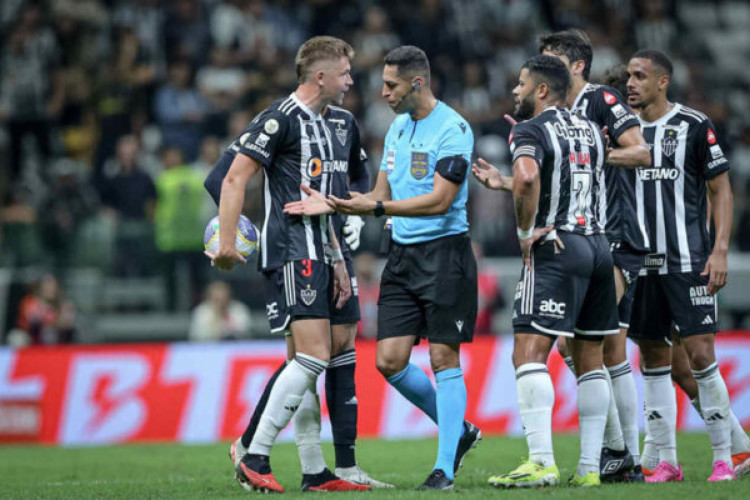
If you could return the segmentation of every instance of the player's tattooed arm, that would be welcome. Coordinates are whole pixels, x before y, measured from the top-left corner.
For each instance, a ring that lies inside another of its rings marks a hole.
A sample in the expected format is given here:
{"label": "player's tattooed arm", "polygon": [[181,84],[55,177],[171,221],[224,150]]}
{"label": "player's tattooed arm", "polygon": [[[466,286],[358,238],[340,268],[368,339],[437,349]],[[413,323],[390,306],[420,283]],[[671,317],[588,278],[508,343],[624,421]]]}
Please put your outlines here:
{"label": "player's tattooed arm", "polygon": [[639,126],[633,126],[624,131],[616,140],[616,147],[608,149],[607,154],[606,161],[611,164],[626,168],[649,167],[651,163],[651,156],[648,147],[642,134]]}
{"label": "player's tattooed arm", "polygon": [[714,294],[726,284],[728,272],[727,257],[730,236],[733,220],[733,213],[734,203],[728,173],[724,172],[707,181],[709,196],[713,213],[713,220],[715,228],[715,241],[713,249],[706,263],[702,276],[709,276],[709,282],[707,288],[708,294]]}
{"label": "player's tattooed arm", "polygon": [[534,228],[534,221],[538,207],[540,192],[539,165],[533,158],[526,156],[519,156],[514,163],[513,195],[517,224],[517,231],[523,259],[527,267],[531,270],[531,251],[534,243],[552,230],[552,226],[541,228]]}

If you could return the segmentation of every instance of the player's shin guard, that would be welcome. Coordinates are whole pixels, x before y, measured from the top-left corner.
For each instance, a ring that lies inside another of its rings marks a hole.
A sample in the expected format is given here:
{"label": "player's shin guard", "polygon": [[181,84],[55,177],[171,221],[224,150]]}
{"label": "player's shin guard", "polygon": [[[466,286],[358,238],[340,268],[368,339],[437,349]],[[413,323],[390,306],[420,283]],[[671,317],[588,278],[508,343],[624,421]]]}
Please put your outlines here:
{"label": "player's shin guard", "polygon": [[319,474],[326,466],[321,447],[321,426],[320,403],[318,394],[310,391],[306,391],[299,406],[292,419],[297,447],[303,474]]}
{"label": "player's shin guard", "polygon": [[721,461],[731,465],[731,455],[730,451],[731,443],[730,405],[728,392],[724,381],[719,371],[719,365],[715,362],[705,369],[692,372],[698,386],[698,395],[702,412],[714,453],[714,462]]}
{"label": "player's shin guard", "polygon": [[344,468],[356,466],[355,451],[355,444],[357,432],[358,403],[355,392],[355,371],[356,357],[355,350],[351,349],[332,357],[327,369],[325,382],[326,392],[326,400],[330,415],[337,468]]}
{"label": "player's shin guard", "polygon": [[277,369],[267,383],[261,396],[254,410],[251,418],[241,438],[241,442],[244,447],[248,448],[256,431],[258,424],[267,404],[270,393],[277,379],[288,363],[285,360]]}
{"label": "player's shin guard", "polygon": [[659,462],[667,462],[674,467],[678,466],[676,451],[676,424],[677,410],[675,389],[671,377],[671,366],[652,368],[645,368],[643,372],[645,389],[644,401],[645,405],[645,416],[654,447],[658,450]]}
{"label": "player's shin guard", "polygon": [[581,375],[578,379],[578,400],[579,422],[581,437],[581,453],[576,474],[583,477],[592,472],[599,473],[601,451],[605,427],[607,423],[607,415],[611,396],[609,383],[603,370],[594,370]]}
{"label": "player's shin guard", "polygon": [[[625,450],[625,444],[621,427],[619,413],[614,397],[610,397],[608,407],[605,430],[604,431],[603,446],[612,450],[621,451]],[[612,387],[610,377],[608,370],[602,370],[602,374],[605,376],[609,389],[610,396],[612,393]]]}
{"label": "player's shin guard", "polygon": [[327,362],[308,355],[298,353],[279,376],[270,394],[266,408],[260,420],[258,427],[248,450],[248,454],[268,456],[271,448],[279,432],[285,427],[300,404],[305,391],[314,391],[317,378],[327,366]]}
{"label": "player's shin guard", "polygon": [[612,396],[617,406],[622,432],[626,446],[633,457],[635,465],[640,465],[639,454],[638,398],[635,382],[629,362],[627,360],[622,363],[611,367],[607,367],[611,380]]}
{"label": "player's shin guard", "polygon": [[415,365],[410,363],[400,372],[387,378],[388,383],[398,390],[398,392],[413,404],[419,408],[432,420],[437,424],[438,420],[437,414],[436,391],[429,378],[425,372]]}
{"label": "player's shin guard", "polygon": [[552,442],[551,422],[554,403],[554,390],[551,378],[545,364],[539,363],[526,363],[516,369],[516,380],[519,411],[529,450],[529,461],[547,467],[555,463]]}
{"label": "player's shin guard", "polygon": [[438,456],[433,470],[442,470],[450,481],[454,479],[454,465],[457,447],[464,429],[464,420],[467,401],[467,394],[462,369],[459,367],[442,370],[435,373],[435,377],[437,385],[437,393],[436,397],[438,418]]}

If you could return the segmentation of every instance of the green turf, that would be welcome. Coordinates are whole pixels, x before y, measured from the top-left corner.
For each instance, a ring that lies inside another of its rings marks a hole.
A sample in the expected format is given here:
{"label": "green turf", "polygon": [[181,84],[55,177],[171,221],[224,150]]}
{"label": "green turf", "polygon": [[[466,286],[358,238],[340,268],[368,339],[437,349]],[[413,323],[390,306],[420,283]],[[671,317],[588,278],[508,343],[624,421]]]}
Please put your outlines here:
{"label": "green turf", "polygon": [[[0,499],[39,499],[43,498],[90,499],[118,498],[127,499],[240,498],[257,495],[240,488],[233,478],[231,465],[227,456],[228,445],[192,446],[155,444],[88,448],[57,448],[34,446],[0,446]],[[524,440],[504,438],[486,438],[469,454],[457,479],[455,492],[442,494],[472,498],[487,496],[510,498],[588,498],[642,500],[653,497],[662,500],[669,498],[747,498],[750,491],[750,478],[735,483],[707,484],[706,477],[710,474],[711,454],[708,437],[699,434],[678,436],[679,457],[684,466],[685,482],[681,484],[649,485],[611,485],[585,490],[560,487],[529,491],[499,491],[486,486],[487,476],[513,469],[525,452]],[[361,498],[423,498],[441,494],[416,492],[412,490],[425,479],[433,464],[436,448],[436,440],[404,441],[385,441],[363,440],[358,445],[358,459],[361,465],[376,478],[396,484],[399,489],[340,495]],[[287,490],[284,498],[299,497],[300,474],[295,445],[286,444],[275,447],[272,464],[276,477]],[[577,460],[578,437],[572,435],[555,437],[555,450],[564,480],[572,473]],[[328,443],[324,447],[328,462],[332,464],[332,447]]]}

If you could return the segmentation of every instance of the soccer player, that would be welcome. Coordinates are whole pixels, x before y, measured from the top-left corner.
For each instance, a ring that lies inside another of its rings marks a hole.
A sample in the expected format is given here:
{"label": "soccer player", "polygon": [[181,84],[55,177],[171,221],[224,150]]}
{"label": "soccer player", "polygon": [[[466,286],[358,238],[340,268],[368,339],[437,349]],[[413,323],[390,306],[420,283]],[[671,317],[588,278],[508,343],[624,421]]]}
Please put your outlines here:
{"label": "soccer player", "polygon": [[[430,88],[430,66],[425,52],[415,46],[400,46],[385,56],[382,95],[398,115],[391,125],[385,140],[383,159],[374,190],[366,194],[351,193],[350,199],[329,196],[329,204],[341,213],[392,217],[392,239],[381,281],[379,301],[377,367],[391,385],[438,424],[438,456],[432,471],[418,490],[447,490],[453,488],[454,476],[467,452],[481,437],[480,429],[465,420],[466,388],[459,360],[460,343],[472,341],[477,311],[476,263],[471,249],[466,212],[468,189],[466,176],[473,147],[473,133],[467,122],[446,104],[436,99]],[[429,339],[431,364],[437,384],[436,391],[425,372],[409,362],[412,346],[423,337]],[[291,211],[307,209],[300,205],[287,207]],[[324,207],[327,201],[318,195],[319,205]]]}
{"label": "soccer player", "polygon": [[[532,487],[557,484],[561,480],[552,449],[551,426],[554,392],[546,364],[550,350],[558,335],[576,339],[571,344],[579,386],[578,403],[581,436],[581,454],[576,473],[568,483],[575,486],[600,485],[599,469],[601,448],[610,397],[610,387],[603,369],[602,342],[605,336],[618,334],[618,327],[613,262],[603,230],[606,206],[604,167],[605,138],[594,122],[570,112],[563,107],[570,85],[570,76],[565,64],[556,57],[539,55],[525,62],[514,90],[516,119],[528,121],[515,124],[511,134],[514,174],[512,185],[520,244],[525,265],[518,285],[514,307],[514,361],[519,409],[529,448],[529,459],[508,474],[489,477],[489,484],[500,487]],[[474,173],[489,188],[502,189],[499,174],[493,176],[475,166]]]}
{"label": "soccer player", "polygon": [[[728,176],[729,164],[717,141],[714,124],[704,115],[666,98],[672,72],[672,64],[666,55],[657,50],[642,50],[633,55],[628,64],[628,102],[639,108],[643,134],[652,151],[652,167],[638,169],[637,197],[639,218],[648,224],[650,247],[637,285],[629,335],[638,339],[644,363],[645,405],[650,433],[659,454],[659,464],[646,482],[682,481],[682,472],[676,456],[676,401],[671,375],[671,350],[668,341],[672,325],[679,331],[698,389],[698,397],[714,453],[713,471],[708,481],[735,480],[731,452],[730,399],[715,357],[714,340],[717,330],[715,293],[726,284],[728,247],[732,221],[733,199]],[[706,221],[706,186],[711,200],[716,237],[711,250]]]}
{"label": "soccer player", "polygon": [[[272,331],[291,330],[294,357],[276,377],[268,394],[264,409],[237,469],[241,482],[258,490],[284,491],[272,475],[269,461],[270,449],[278,434],[299,408],[295,421],[295,432],[303,468],[303,490],[362,490],[370,487],[339,480],[326,469],[320,449],[319,403],[314,389],[318,375],[329,367],[333,343],[344,349],[347,342],[332,341],[331,326],[332,309],[344,307],[351,294],[351,284],[337,236],[340,224],[329,216],[287,216],[282,211],[285,204],[306,197],[299,185],[311,186],[326,193],[347,185],[348,164],[352,158],[360,158],[361,150],[355,142],[356,128],[350,114],[330,105],[340,104],[351,83],[350,62],[354,50],[346,43],[333,37],[316,37],[307,41],[298,52],[296,60],[299,85],[289,97],[277,101],[255,118],[245,131],[229,148],[220,162],[231,162],[222,182],[219,207],[221,240],[219,253],[211,256],[218,269],[228,269],[245,260],[234,250],[234,232],[243,202],[245,186],[254,174],[263,169],[265,218],[261,233],[260,269],[266,281],[267,309]],[[347,349],[346,358],[355,358]]]}

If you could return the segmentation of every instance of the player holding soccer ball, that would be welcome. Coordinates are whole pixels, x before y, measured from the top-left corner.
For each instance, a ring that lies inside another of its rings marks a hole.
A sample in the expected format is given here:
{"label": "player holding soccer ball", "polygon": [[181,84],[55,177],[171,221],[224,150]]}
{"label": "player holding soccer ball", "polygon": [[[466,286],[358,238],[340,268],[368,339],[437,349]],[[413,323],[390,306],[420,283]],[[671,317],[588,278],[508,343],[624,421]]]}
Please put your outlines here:
{"label": "player holding soccer ball", "polygon": [[[354,394],[354,326],[359,318],[358,302],[350,299],[352,285],[344,261],[345,250],[339,243],[344,219],[330,216],[289,216],[282,212],[284,204],[304,199],[307,195],[300,185],[327,193],[345,193],[348,189],[348,176],[363,189],[367,188],[365,156],[359,144],[359,132],[351,114],[337,107],[351,84],[350,65],[353,49],[346,43],[333,37],[316,37],[303,44],[295,58],[300,86],[287,98],[278,100],[258,116],[229,148],[207,179],[206,188],[214,194],[221,185],[219,209],[221,228],[236,225],[243,202],[245,185],[255,173],[263,168],[265,217],[261,233],[260,269],[266,281],[267,311],[273,332],[291,331],[288,344],[291,360],[275,374],[261,400],[262,416],[253,419],[243,437],[231,446],[237,461],[237,474],[243,486],[262,490],[283,491],[271,472],[268,457],[276,436],[294,414],[295,434],[303,469],[303,490],[361,490],[376,486],[390,486],[375,481],[360,470],[354,459],[354,440],[356,436],[356,400]],[[327,369],[327,393],[337,454],[337,473],[348,476],[352,481],[341,480],[326,469],[320,446],[320,409],[315,387],[317,376]],[[220,251],[212,257],[219,269],[228,269],[245,260],[233,250],[231,236],[222,237]]]}

